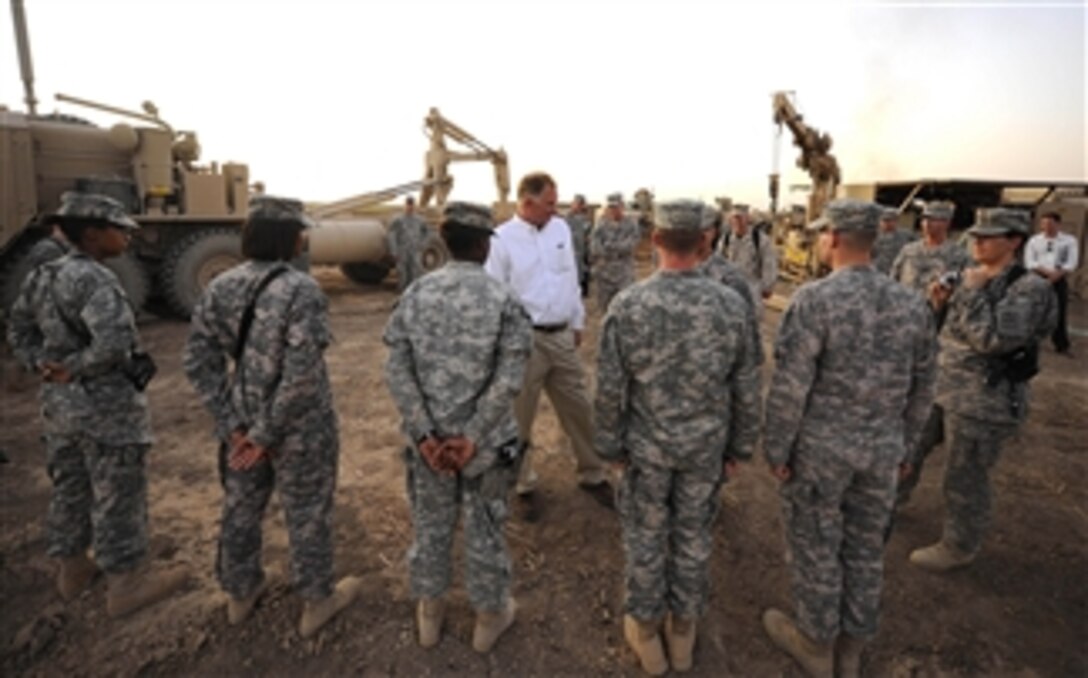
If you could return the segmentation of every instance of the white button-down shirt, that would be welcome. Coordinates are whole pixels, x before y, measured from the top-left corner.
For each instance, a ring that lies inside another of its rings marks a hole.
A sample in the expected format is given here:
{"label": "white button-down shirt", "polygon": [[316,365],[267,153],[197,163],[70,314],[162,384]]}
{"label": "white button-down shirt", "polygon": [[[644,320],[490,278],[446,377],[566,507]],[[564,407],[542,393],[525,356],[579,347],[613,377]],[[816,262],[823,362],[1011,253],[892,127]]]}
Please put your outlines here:
{"label": "white button-down shirt", "polygon": [[1030,238],[1025,249],[1025,267],[1030,270],[1040,268],[1070,272],[1076,270],[1078,263],[1078,243],[1076,238],[1069,234],[1059,232],[1053,239],[1042,233],[1038,233]]}
{"label": "white button-down shirt", "polygon": [[572,241],[569,226],[562,218],[554,216],[540,229],[516,216],[496,228],[496,237],[492,238],[490,252],[484,267],[491,276],[511,287],[527,311],[534,325],[548,325],[567,324],[577,330],[583,329],[585,312],[582,304]]}

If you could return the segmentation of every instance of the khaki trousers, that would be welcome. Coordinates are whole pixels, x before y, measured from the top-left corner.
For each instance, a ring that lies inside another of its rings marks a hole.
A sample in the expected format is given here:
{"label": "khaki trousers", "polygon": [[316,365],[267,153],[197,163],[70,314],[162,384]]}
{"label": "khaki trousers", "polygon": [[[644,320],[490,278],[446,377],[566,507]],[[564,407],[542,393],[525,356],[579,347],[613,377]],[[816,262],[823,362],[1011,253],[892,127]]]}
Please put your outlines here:
{"label": "khaki trousers", "polygon": [[[572,329],[551,333],[533,331],[533,346],[522,389],[514,402],[515,414],[522,440],[530,441],[541,390],[545,389],[561,425],[568,437],[577,462],[578,481],[584,485],[595,485],[606,480],[605,468],[593,448],[592,404],[588,391],[584,369],[577,354]],[[538,478],[532,466],[532,446],[530,445],[522,462],[516,489],[519,494],[533,492]]]}

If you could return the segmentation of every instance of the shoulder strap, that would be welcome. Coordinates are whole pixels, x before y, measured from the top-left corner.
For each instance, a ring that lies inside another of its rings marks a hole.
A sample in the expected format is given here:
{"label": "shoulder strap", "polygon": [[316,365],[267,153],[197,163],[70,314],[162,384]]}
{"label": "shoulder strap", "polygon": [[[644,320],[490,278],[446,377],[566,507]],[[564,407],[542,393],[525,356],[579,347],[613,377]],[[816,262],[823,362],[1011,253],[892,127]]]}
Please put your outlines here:
{"label": "shoulder strap", "polygon": [[1008,282],[1006,290],[1011,287],[1014,283],[1027,273],[1027,269],[1019,263],[1013,265],[1008,276]]}
{"label": "shoulder strap", "polygon": [[235,362],[239,361],[245,349],[251,325],[254,319],[256,303],[263,292],[273,280],[288,270],[288,266],[278,266],[267,273],[257,286],[244,312],[239,325],[239,329],[232,355]]}

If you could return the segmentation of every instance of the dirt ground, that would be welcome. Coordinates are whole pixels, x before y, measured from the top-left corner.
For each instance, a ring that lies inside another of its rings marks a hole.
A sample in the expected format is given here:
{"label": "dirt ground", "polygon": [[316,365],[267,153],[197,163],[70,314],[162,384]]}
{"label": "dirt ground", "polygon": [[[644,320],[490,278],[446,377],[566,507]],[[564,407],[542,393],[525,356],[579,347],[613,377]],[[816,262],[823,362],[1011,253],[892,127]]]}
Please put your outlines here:
{"label": "dirt ground", "polygon": [[[53,590],[54,566],[46,556],[43,520],[49,496],[33,381],[17,375],[6,355],[0,397],[0,446],[11,460],[0,468],[0,669],[4,675],[483,675],[639,675],[637,663],[622,640],[622,557],[617,520],[574,485],[573,461],[550,407],[544,404],[535,433],[545,511],[539,523],[510,520],[507,532],[514,560],[518,621],[487,658],[470,649],[473,615],[458,580],[440,647],[424,652],[414,642],[413,607],[407,593],[404,555],[410,540],[396,412],[383,383],[381,333],[396,295],[390,283],[369,290],[351,285],[335,269],[316,272],[329,295],[336,342],[328,354],[341,426],[342,450],[336,513],[336,570],[363,576],[362,598],[311,641],[301,641],[294,630],[300,608],[286,581],[288,549],[281,508],[274,499],[265,526],[265,562],[274,586],[248,623],[239,628],[227,627],[222,599],[212,575],[221,495],[216,473],[212,425],[181,373],[180,356],[187,328],[182,322],[155,319],[142,323],[143,337],[162,369],[149,390],[157,441],[149,461],[152,556],[191,562],[196,576],[187,591],[165,603],[116,622],[105,615],[103,582],[66,605]],[[906,562],[909,551],[938,537],[942,515],[940,487],[944,450],[932,461],[887,550],[884,612],[880,634],[867,653],[865,674],[895,676],[1088,676],[1088,487],[1084,421],[1088,412],[1088,341],[1077,338],[1075,361],[1045,351],[1029,424],[1006,450],[995,474],[995,524],[978,562],[968,569],[944,577],[921,572]],[[765,606],[790,604],[776,483],[757,460],[723,491],[723,509],[717,522],[711,609],[699,626],[694,676],[799,676],[799,670],[766,639],[758,619]],[[590,333],[582,351],[587,365],[593,364],[599,314],[590,300]],[[764,331],[768,344],[780,314],[768,311]],[[1085,328],[1086,306],[1078,301],[1073,324]]]}

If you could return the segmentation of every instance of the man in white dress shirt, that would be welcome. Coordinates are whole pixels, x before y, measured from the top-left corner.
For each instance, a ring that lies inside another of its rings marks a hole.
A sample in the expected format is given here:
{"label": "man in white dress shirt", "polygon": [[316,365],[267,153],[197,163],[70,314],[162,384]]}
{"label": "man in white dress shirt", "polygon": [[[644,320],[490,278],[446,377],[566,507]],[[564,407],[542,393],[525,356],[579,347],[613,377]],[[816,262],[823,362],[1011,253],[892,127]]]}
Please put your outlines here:
{"label": "man in white dress shirt", "polygon": [[1061,354],[1070,355],[1070,342],[1067,329],[1068,283],[1067,276],[1076,270],[1079,262],[1078,242],[1074,236],[1059,231],[1061,216],[1056,212],[1047,212],[1040,217],[1040,232],[1030,238],[1026,246],[1024,255],[1025,267],[1049,281],[1057,296],[1058,304],[1058,324],[1051,337],[1056,351]]}
{"label": "man in white dress shirt", "polygon": [[[522,178],[518,186],[517,214],[497,229],[485,267],[492,276],[511,287],[530,317],[533,327],[533,347],[523,387],[514,404],[521,439],[529,444],[541,389],[545,390],[569,439],[576,459],[579,484],[604,506],[611,507],[614,501],[604,465],[593,449],[592,408],[584,370],[577,353],[585,320],[570,230],[566,222],[556,215],[557,189],[554,179],[544,173],[531,173]],[[516,487],[525,520],[532,522],[539,518],[539,509],[534,492],[538,477],[532,467],[531,446],[527,446]]]}

